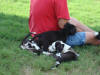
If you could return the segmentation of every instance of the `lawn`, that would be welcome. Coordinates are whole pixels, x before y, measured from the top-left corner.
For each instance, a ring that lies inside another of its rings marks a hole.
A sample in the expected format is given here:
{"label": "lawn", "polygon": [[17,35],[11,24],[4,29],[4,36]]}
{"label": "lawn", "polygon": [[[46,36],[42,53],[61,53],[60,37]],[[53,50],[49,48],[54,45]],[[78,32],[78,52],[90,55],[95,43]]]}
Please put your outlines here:
{"label": "lawn", "polygon": [[[30,5],[29,0],[0,0],[0,75],[100,75],[100,46],[85,45],[85,46],[78,47],[74,47],[75,50],[80,54],[79,59],[78,61],[74,61],[66,63],[61,64],[57,69],[53,70],[46,70],[48,69],[53,65],[54,61],[55,60],[51,57],[48,57],[44,55],[38,56],[34,55],[33,53],[26,50],[23,50],[19,48],[20,43],[23,38],[29,31],[28,27],[29,9]],[[100,0],[68,0],[69,11],[71,16],[76,18],[91,28],[97,31],[99,31],[100,29]]]}

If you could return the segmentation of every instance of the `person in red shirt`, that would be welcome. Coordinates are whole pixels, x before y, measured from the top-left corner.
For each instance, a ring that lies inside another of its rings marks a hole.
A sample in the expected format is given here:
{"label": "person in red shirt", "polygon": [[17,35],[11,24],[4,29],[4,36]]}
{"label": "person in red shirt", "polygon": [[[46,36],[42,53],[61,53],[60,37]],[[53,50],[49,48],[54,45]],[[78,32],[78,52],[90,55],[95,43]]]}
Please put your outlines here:
{"label": "person in red shirt", "polygon": [[[29,28],[30,32],[36,32],[37,34],[48,31],[55,31],[63,28],[65,23],[68,22],[76,26],[77,30],[77,31],[76,35],[70,36],[66,41],[66,43],[73,46],[73,45],[77,45],[90,44],[96,45],[100,44],[100,40],[95,39],[95,31],[89,28],[85,25],[81,23],[76,19],[69,16],[69,13],[67,4],[67,0],[40,0],[42,1],[38,0],[31,0],[30,9],[29,25]],[[79,43],[76,43],[77,42]]]}

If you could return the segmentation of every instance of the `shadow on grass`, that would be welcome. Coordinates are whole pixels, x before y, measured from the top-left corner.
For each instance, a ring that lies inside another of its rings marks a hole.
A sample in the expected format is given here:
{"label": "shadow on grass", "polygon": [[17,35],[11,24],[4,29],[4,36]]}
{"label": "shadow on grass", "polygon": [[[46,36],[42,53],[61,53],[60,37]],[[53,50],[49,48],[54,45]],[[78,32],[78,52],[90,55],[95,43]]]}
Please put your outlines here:
{"label": "shadow on grass", "polygon": [[29,32],[28,25],[28,18],[22,17],[15,15],[7,15],[3,13],[0,13],[0,38],[11,40],[21,40],[26,34],[27,33]]}
{"label": "shadow on grass", "polygon": [[[23,17],[15,15],[9,15],[2,13],[0,13],[0,38],[2,38],[12,40],[18,40],[16,41],[23,39],[24,36],[29,32],[28,23],[28,18],[27,17]],[[98,30],[98,28],[100,28],[99,24],[98,26],[93,26],[93,29]]]}

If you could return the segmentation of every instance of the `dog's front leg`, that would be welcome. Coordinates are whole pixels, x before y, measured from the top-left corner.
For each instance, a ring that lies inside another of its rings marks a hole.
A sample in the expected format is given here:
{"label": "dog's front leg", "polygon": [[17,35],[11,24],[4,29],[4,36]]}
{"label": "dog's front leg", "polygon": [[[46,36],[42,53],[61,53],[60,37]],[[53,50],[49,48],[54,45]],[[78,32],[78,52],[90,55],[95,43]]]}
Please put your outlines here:
{"label": "dog's front leg", "polygon": [[55,62],[54,66],[51,67],[51,69],[56,69],[61,63],[61,53],[57,53],[53,56],[56,60],[56,64]]}
{"label": "dog's front leg", "polygon": [[53,54],[52,53],[45,51],[41,52],[45,55],[49,56]]}
{"label": "dog's front leg", "polygon": [[58,61],[56,61],[55,65],[51,67],[52,70],[57,68],[61,63]]}

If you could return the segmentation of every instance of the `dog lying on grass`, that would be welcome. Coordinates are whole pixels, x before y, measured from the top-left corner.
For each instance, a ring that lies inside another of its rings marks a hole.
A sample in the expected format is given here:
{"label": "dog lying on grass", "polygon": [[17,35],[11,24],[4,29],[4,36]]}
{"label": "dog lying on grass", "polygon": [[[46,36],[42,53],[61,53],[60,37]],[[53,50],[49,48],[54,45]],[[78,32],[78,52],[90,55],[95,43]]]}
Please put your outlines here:
{"label": "dog lying on grass", "polygon": [[[29,43],[33,45],[30,46],[29,44],[27,47],[23,47],[23,49],[27,49],[26,48],[30,50],[34,53],[37,53],[38,55],[43,54],[50,56],[53,56],[55,58],[56,62],[50,69],[54,69],[59,66],[62,62],[66,62],[74,60],[78,60],[77,59],[79,55],[79,54],[74,51],[71,47],[72,46],[70,46],[66,44],[62,42],[64,41],[57,41],[53,42],[50,46],[49,44],[48,51],[41,50],[39,46],[35,43],[36,42]],[[33,46],[33,47],[32,48],[32,46]]]}
{"label": "dog lying on grass", "polygon": [[56,60],[56,61],[55,65],[50,68],[53,69],[57,67],[63,62],[69,62],[67,61],[77,60],[78,56],[80,55],[74,51],[71,47],[72,46],[70,46],[66,44],[61,41],[56,41],[51,44],[53,45],[50,45],[48,49],[49,49],[49,52],[55,54],[53,56]]}

